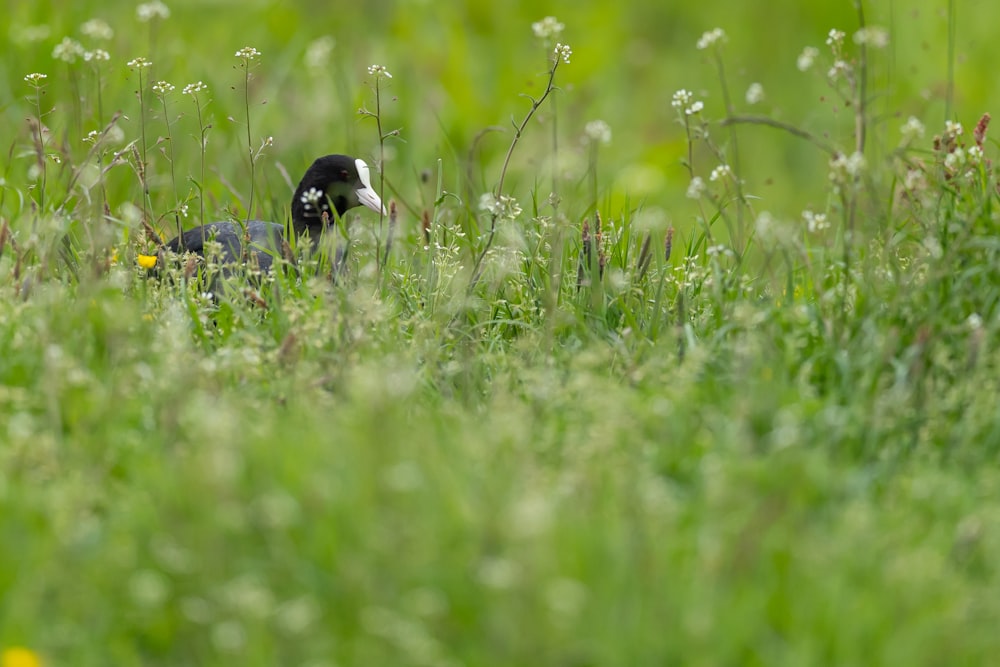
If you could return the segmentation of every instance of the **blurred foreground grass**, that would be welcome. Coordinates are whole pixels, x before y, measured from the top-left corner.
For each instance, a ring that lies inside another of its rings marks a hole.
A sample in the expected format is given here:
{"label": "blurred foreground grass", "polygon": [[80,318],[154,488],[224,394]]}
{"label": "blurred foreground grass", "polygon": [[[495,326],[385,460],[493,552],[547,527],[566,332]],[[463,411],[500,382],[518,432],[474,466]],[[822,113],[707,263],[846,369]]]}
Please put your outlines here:
{"label": "blurred foreground grass", "polygon": [[[989,80],[990,5],[981,2],[951,19],[933,2],[893,14],[867,7],[869,23],[889,28],[890,45],[859,61],[852,6],[553,3],[574,54],[516,150],[503,193],[494,192],[515,119],[542,93],[550,49],[531,34],[536,6],[405,2],[348,5],[172,2],[168,16],[139,22],[132,4],[19,5],[11,9],[0,94],[10,144],[0,204],[0,626],[2,659],[77,665],[635,665],[988,664],[998,651],[1000,416],[996,409],[1000,286],[993,142],[974,138],[976,120],[997,101]],[[321,261],[250,284],[237,278],[213,296],[177,269],[154,281],[132,264],[155,246],[142,222],[170,235],[184,205],[183,224],[243,215],[249,192],[245,92],[254,144],[275,137],[255,166],[258,215],[281,220],[292,181],[316,155],[343,150],[376,163],[382,153],[373,123],[356,112],[373,104],[366,68],[376,62],[390,69],[380,112],[385,131],[386,197],[401,205],[393,252],[382,266],[389,226],[361,213],[350,226],[348,271],[335,286]],[[844,29],[849,64],[868,75],[865,159],[852,162],[856,116],[826,83],[827,62],[803,74],[795,61],[808,44],[823,50],[830,28]],[[721,53],[736,111],[750,83],[762,83],[765,100],[746,109],[801,128],[845,153],[842,164],[808,143],[763,126],[718,127],[725,114],[714,55]],[[51,56],[65,34],[109,51],[110,60],[66,63]],[[491,218],[478,204],[490,192],[512,196],[522,214],[496,220],[498,233],[485,251]],[[965,124],[946,133],[948,25],[957,27],[954,94],[948,118]],[[681,88],[705,104],[686,130],[671,100]],[[261,50],[247,91],[234,52],[248,44]],[[588,120],[606,121],[612,141],[581,143]],[[729,39],[699,52],[697,38],[718,24]],[[121,110],[120,136],[85,143]],[[203,120],[183,85],[203,81]],[[911,114],[924,121],[926,136],[899,134]],[[709,177],[739,146],[742,160],[714,181]],[[98,26],[80,27],[99,16],[115,34],[102,42]],[[37,99],[24,76],[44,72]],[[151,86],[160,79],[176,86],[160,99]],[[693,175],[703,180],[700,198],[688,198]]]}

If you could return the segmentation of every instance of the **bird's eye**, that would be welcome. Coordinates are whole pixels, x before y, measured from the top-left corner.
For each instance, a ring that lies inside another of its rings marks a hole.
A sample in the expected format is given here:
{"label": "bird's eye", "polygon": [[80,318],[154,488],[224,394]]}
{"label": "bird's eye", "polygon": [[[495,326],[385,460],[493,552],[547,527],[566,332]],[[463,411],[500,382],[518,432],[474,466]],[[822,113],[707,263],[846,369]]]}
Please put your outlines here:
{"label": "bird's eye", "polygon": [[349,176],[348,172],[345,170],[341,170],[340,174],[343,180],[347,180]]}

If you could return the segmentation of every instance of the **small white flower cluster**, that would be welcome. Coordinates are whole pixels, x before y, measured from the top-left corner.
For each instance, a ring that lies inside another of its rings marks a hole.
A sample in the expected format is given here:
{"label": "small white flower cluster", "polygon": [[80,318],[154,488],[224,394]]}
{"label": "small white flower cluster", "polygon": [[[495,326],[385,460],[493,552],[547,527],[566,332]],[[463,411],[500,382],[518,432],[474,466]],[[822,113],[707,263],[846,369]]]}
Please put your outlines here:
{"label": "small white flower cluster", "polygon": [[945,167],[950,171],[954,173],[959,171],[968,162],[966,151],[959,145],[946,155],[944,162]]}
{"label": "small white flower cluster", "polygon": [[502,195],[498,198],[488,192],[481,195],[479,205],[479,209],[490,213],[495,216],[509,220],[513,220],[520,216],[522,209],[515,198],[507,195]]}
{"label": "small white flower cluster", "polygon": [[188,84],[183,88],[182,93],[186,95],[190,95],[194,96],[196,93],[201,92],[207,90],[207,85],[200,81],[197,82]]}
{"label": "small white flower cluster", "polygon": [[254,60],[262,54],[254,47],[247,46],[242,48],[235,53],[235,57],[242,59],[246,62]]}
{"label": "small white flower cluster", "polygon": [[153,64],[145,58],[140,57],[134,59],[127,62],[127,67],[135,69],[139,69],[139,70],[150,67]]}
{"label": "small white flower cluster", "polygon": [[11,30],[11,38],[21,44],[28,44],[40,42],[46,40],[51,34],[51,27],[45,24],[35,25],[24,26],[17,30]]}
{"label": "small white flower cluster", "polygon": [[847,182],[856,180],[863,172],[866,166],[866,161],[863,154],[859,152],[855,152],[848,156],[843,154],[839,154],[830,161],[830,180],[837,184],[842,184]]}
{"label": "small white flower cluster", "polygon": [[83,54],[83,60],[86,62],[110,61],[110,55],[105,49],[96,49],[93,51],[85,51]]}
{"label": "small white flower cluster", "polygon": [[904,142],[908,143],[915,139],[918,139],[923,137],[925,133],[925,128],[921,121],[914,116],[910,116],[906,122],[901,126],[901,132],[903,136]]}
{"label": "small white flower cluster", "polygon": [[889,34],[886,29],[878,26],[866,26],[856,32],[853,36],[853,42],[860,45],[864,44],[879,49],[885,48],[889,42]]}
{"label": "small white flower cluster", "polygon": [[165,81],[159,81],[152,86],[153,91],[162,96],[174,90],[175,86]]}
{"label": "small white flower cluster", "polygon": [[978,166],[983,162],[984,156],[983,149],[978,145],[973,145],[967,149],[967,155],[969,164],[973,166]]}
{"label": "small white flower cluster", "polygon": [[170,10],[164,3],[158,0],[153,0],[152,2],[144,3],[137,6],[136,11],[136,17],[141,22],[149,22],[155,19],[167,19],[170,15]]}
{"label": "small white flower cluster", "polygon": [[325,68],[328,65],[331,54],[336,44],[335,40],[331,35],[326,35],[316,39],[309,44],[304,55],[305,65],[311,69],[318,70]]}
{"label": "small white flower cluster", "polygon": [[703,101],[695,101],[693,93],[685,89],[680,89],[673,94],[671,104],[675,108],[684,110],[685,115],[689,116],[694,115],[702,111],[704,107]]}
{"label": "small white flower cluster", "polygon": [[712,257],[727,256],[731,257],[735,255],[734,251],[726,245],[720,244],[713,245],[706,248],[706,252],[707,256]]}
{"label": "small white flower cluster", "polygon": [[830,223],[825,213],[815,213],[810,210],[806,210],[801,214],[806,223],[807,230],[811,233],[815,233],[830,228]]}
{"label": "small white flower cluster", "polygon": [[28,82],[34,86],[39,86],[44,79],[48,78],[48,75],[41,73],[30,73],[24,77],[24,81]]}
{"label": "small white flower cluster", "polygon": [[84,55],[85,50],[81,44],[69,37],[64,37],[62,41],[53,48],[52,55],[53,58],[69,63],[74,63],[76,60]]}
{"label": "small white flower cluster", "polygon": [[691,179],[685,195],[691,199],[699,199],[705,191],[707,186],[701,177],[696,176]]}
{"label": "small white flower cluster", "polygon": [[566,64],[570,64],[570,58],[572,54],[572,48],[567,44],[557,43],[554,49],[554,53],[557,61],[560,59]]}
{"label": "small white flower cluster", "polygon": [[806,71],[810,69],[819,55],[819,51],[816,47],[808,46],[807,45],[797,59],[797,68],[801,71]]}
{"label": "small white flower cluster", "polygon": [[947,138],[953,139],[963,134],[964,129],[961,123],[955,121],[947,120],[945,124],[945,134]]}
{"label": "small white flower cluster", "polygon": [[540,21],[532,23],[532,30],[535,36],[541,39],[547,39],[558,36],[565,28],[564,24],[560,22],[553,16],[548,16]]}
{"label": "small white flower cluster", "polygon": [[749,86],[746,92],[745,97],[747,104],[752,105],[760,103],[765,98],[763,86],[759,83],[755,82]]}
{"label": "small white flower cluster", "polygon": [[587,143],[610,144],[612,135],[610,126],[604,120],[593,120],[586,124],[584,130],[584,137]]}
{"label": "small white flower cluster", "polygon": [[385,66],[381,65],[374,64],[368,67],[368,74],[376,77],[376,79],[381,78],[387,78],[391,79],[392,76]]}
{"label": "small white flower cluster", "polygon": [[830,69],[828,70],[827,77],[832,81],[836,80],[841,74],[848,74],[851,70],[849,63],[841,59],[836,59]]}
{"label": "small white flower cluster", "polygon": [[826,42],[827,45],[834,49],[838,49],[843,43],[846,36],[844,32],[836,29],[830,29]]}
{"label": "small white flower cluster", "polygon": [[715,29],[703,33],[697,42],[696,47],[700,50],[704,50],[717,43],[726,41],[726,33],[720,28],[713,28]]}
{"label": "small white flower cluster", "polygon": [[81,33],[88,37],[94,39],[107,41],[112,39],[114,35],[114,31],[109,24],[101,19],[91,19],[82,24],[80,28]]}
{"label": "small white flower cluster", "polygon": [[[323,199],[324,195],[323,191],[314,187],[312,187],[300,196],[300,202],[304,204],[304,209],[309,210],[315,208],[319,202]],[[323,209],[329,208],[324,204]]]}
{"label": "small white flower cluster", "polygon": [[722,180],[727,178],[731,178],[733,174],[731,167],[727,164],[721,164],[713,169],[710,175],[709,180],[713,182]]}

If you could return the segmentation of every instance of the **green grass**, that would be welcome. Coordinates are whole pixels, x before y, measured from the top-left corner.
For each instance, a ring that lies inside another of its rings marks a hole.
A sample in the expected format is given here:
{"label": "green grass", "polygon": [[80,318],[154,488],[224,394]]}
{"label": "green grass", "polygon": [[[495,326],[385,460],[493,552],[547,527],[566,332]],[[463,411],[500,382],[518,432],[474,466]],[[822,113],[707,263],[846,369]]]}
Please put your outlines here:
{"label": "green grass", "polygon": [[[34,655],[49,665],[777,665],[981,665],[1000,650],[1000,410],[1000,253],[995,143],[986,134],[983,160],[968,156],[983,109],[996,108],[989,39],[1000,10],[941,15],[931,2],[905,12],[866,6],[865,22],[889,28],[889,47],[863,50],[851,40],[861,20],[852,7],[744,9],[731,3],[553,3],[566,31],[546,44],[532,35],[535,6],[451,2],[313,7],[258,3],[170,4],[171,17],[139,23],[133,5],[82,2],[60,10],[26,3],[12,9],[0,79],[0,122],[7,130],[0,215],[0,664],[27,667]],[[212,281],[220,266],[179,262],[153,277],[135,264],[166,236],[206,219],[285,218],[291,188],[312,157],[342,151],[367,159],[398,211],[393,221],[355,210],[338,239],[270,276]],[[50,55],[65,33],[109,52],[110,61],[63,63]],[[829,85],[829,29],[842,28],[850,77]],[[81,35],[80,25],[98,15],[115,30],[108,43]],[[808,44],[820,49],[814,70],[800,73],[795,60]],[[701,51],[694,43],[718,24],[729,38]],[[906,139],[899,130],[911,115],[923,120],[927,134]],[[613,140],[586,139],[586,124],[601,118]],[[753,81],[763,84],[765,101],[750,107],[743,95]],[[332,282],[334,244],[348,248],[346,265]],[[573,46],[569,63],[551,59],[556,40]],[[232,56],[245,45],[261,51],[252,62]],[[946,135],[945,119],[963,122],[963,135]],[[198,80],[208,86],[194,99],[181,90]],[[386,66],[392,79],[369,75],[372,63]]]}

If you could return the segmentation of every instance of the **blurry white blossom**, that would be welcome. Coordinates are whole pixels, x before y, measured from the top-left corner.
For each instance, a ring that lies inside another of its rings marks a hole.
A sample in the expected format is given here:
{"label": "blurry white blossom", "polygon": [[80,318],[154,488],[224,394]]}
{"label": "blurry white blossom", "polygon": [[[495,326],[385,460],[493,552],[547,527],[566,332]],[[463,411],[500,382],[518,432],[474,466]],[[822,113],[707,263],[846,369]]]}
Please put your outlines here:
{"label": "blurry white blossom", "polygon": [[532,23],[532,30],[535,36],[541,39],[547,39],[558,36],[564,29],[565,25],[552,16],[548,16],[540,21]]}
{"label": "blurry white blossom", "polygon": [[141,22],[149,22],[155,19],[165,19],[170,17],[170,9],[162,2],[158,0],[153,0],[152,2],[144,3],[137,6],[136,11],[136,17]]}
{"label": "blurry white blossom", "polygon": [[720,28],[713,28],[715,29],[703,33],[696,45],[697,49],[702,50],[706,49],[719,42],[724,42],[726,39],[726,33]]}
{"label": "blurry white blossom", "polygon": [[866,26],[856,32],[853,36],[854,42],[859,45],[863,44],[881,49],[886,47],[889,42],[889,34],[886,29],[878,26]]}
{"label": "blurry white blossom", "polygon": [[109,40],[113,38],[114,32],[108,23],[101,19],[90,19],[81,25],[80,30],[83,35],[99,40]]}
{"label": "blurry white blossom", "polygon": [[906,122],[902,125],[901,130],[904,140],[908,142],[914,139],[918,139],[923,137],[925,132],[925,128],[922,122],[914,116],[910,116]]}
{"label": "blurry white blossom", "polygon": [[590,143],[609,144],[611,140],[612,135],[610,126],[605,121],[597,119],[589,122],[585,125],[584,132],[584,136]]}
{"label": "blurry white blossom", "polygon": [[805,71],[811,68],[819,54],[819,52],[817,48],[807,45],[797,59],[797,68],[801,71]]}
{"label": "blurry white blossom", "polygon": [[701,177],[695,176],[691,180],[687,189],[686,194],[687,197],[693,199],[699,199],[704,191],[706,190],[706,185],[704,181]]}

